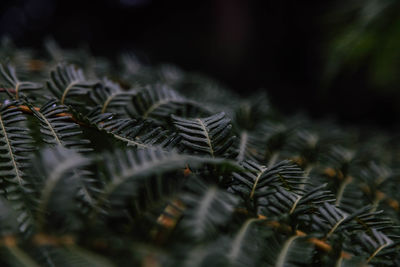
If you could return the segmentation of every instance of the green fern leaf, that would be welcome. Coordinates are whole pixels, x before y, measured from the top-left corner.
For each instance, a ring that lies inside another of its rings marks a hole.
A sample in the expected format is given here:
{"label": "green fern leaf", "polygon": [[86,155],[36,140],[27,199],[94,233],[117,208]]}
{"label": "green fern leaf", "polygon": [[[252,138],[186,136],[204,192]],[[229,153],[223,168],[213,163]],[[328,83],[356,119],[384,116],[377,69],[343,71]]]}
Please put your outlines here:
{"label": "green fern leaf", "polygon": [[76,227],[77,219],[75,213],[77,213],[77,203],[76,199],[80,190],[84,184],[85,177],[90,177],[90,173],[88,173],[88,166],[91,162],[89,158],[83,156],[74,151],[59,146],[57,147],[43,150],[35,165],[36,173],[38,178],[35,184],[34,191],[40,196],[37,205],[37,225],[38,231],[44,231],[49,232],[54,231],[58,231],[61,224],[64,229],[72,229]]}
{"label": "green fern leaf", "polygon": [[324,184],[309,190],[303,193],[296,193],[287,190],[282,187],[278,187],[271,192],[268,196],[268,198],[262,198],[258,199],[258,205],[260,209],[259,213],[260,213],[269,217],[274,217],[286,216],[290,215],[293,220],[299,219],[296,216],[303,216],[307,214],[312,214],[318,206],[325,202],[330,203],[335,203],[334,195],[328,190],[323,190],[327,184]]}
{"label": "green fern leaf", "polygon": [[199,240],[205,239],[207,237],[212,237],[216,232],[219,226],[225,225],[230,219],[237,203],[237,200],[234,195],[220,190],[215,186],[208,187],[198,179],[193,179],[186,184],[188,193],[182,195],[180,199],[184,204],[186,208],[182,219],[180,223],[180,227],[187,235]]}
{"label": "green fern leaf", "polygon": [[300,194],[304,191],[301,187],[305,178],[301,169],[290,161],[287,160],[280,162],[269,168],[263,166],[251,161],[245,161],[240,164],[246,170],[239,173],[233,173],[233,180],[231,190],[241,194],[244,199],[256,199],[274,193],[274,188],[278,187],[278,186],[295,193]]}
{"label": "green fern leaf", "polygon": [[[0,107],[0,152],[1,154],[0,173],[3,185],[4,184],[19,186],[24,186],[26,183],[26,176],[25,169],[28,167],[29,153],[34,150],[33,141],[25,127],[21,126],[26,119],[17,108],[18,102],[4,102]],[[9,188],[10,189],[2,188],[5,189],[6,194],[10,194],[13,189]]]}
{"label": "green fern leaf", "polygon": [[134,91],[126,91],[121,88],[118,84],[111,81],[104,77],[103,82],[103,86],[98,86],[93,89],[90,93],[90,97],[94,103],[100,107],[102,113],[126,114],[126,108],[131,101],[132,98],[135,93]]}
{"label": "green fern leaf", "polygon": [[263,147],[262,140],[262,139],[259,134],[257,134],[243,130],[238,136],[239,141],[236,143],[238,143],[237,148],[237,155],[236,159],[239,163],[245,160],[249,160],[257,162],[263,160],[264,156],[261,149],[259,149]]}
{"label": "green fern leaf", "polygon": [[185,147],[191,151],[203,154],[207,154],[212,157],[223,156],[227,156],[226,154],[231,153],[231,147],[234,142],[235,138],[231,133],[231,128],[230,119],[226,118],[225,113],[222,112],[206,118],[186,119],[172,115],[175,127],[179,130],[179,133],[183,139],[181,142]]}
{"label": "green fern leaf", "polygon": [[15,91],[11,94],[16,96],[15,97],[16,101],[17,100],[21,98],[21,96],[25,95],[29,95],[33,92],[31,91],[36,91],[42,88],[43,86],[39,83],[24,81],[20,81],[17,76],[15,69],[12,65],[8,64],[9,65],[4,66],[0,63],[0,73],[3,79],[4,79],[8,86],[9,86]]}
{"label": "green fern leaf", "polygon": [[268,244],[264,251],[265,251],[265,261],[268,266],[282,267],[289,266],[306,266],[311,263],[314,250],[313,246],[307,240],[307,239],[298,235],[286,236],[274,233],[267,240]]}
{"label": "green fern leaf", "polygon": [[71,121],[71,116],[67,114],[68,110],[66,106],[58,104],[56,100],[50,100],[39,109],[36,109],[30,105],[30,108],[34,115],[40,122],[40,130],[43,141],[47,144],[58,146],[64,146],[67,148],[72,148],[80,152],[92,151],[88,146],[91,141],[81,138],[82,134],[80,127],[77,123]]}
{"label": "green fern leaf", "polygon": [[148,148],[156,145],[164,148],[168,150],[178,146],[181,138],[175,133],[164,129],[160,126],[158,126],[151,122],[133,119],[116,119],[113,114],[108,113],[102,114],[97,114],[94,112],[88,115],[88,119],[97,129],[104,131],[113,138],[122,142],[129,146],[141,148]]}
{"label": "green fern leaf", "polygon": [[264,226],[259,225],[263,221],[256,218],[249,218],[243,223],[239,229],[234,235],[230,243],[226,242],[225,246],[227,247],[226,252],[224,256],[227,258],[231,265],[236,266],[254,266],[262,264],[260,252],[265,249],[264,240],[271,233],[268,231],[263,231],[260,229]]}
{"label": "green fern leaf", "polygon": [[165,85],[158,84],[154,86],[145,88],[135,94],[132,99],[132,105],[128,106],[128,112],[132,118],[153,119],[157,121],[164,121],[170,117],[173,114],[185,117],[191,117],[200,115],[209,114],[206,110],[195,102],[187,100],[176,92]]}
{"label": "green fern leaf", "polygon": [[398,241],[396,242],[391,239],[383,233],[373,228],[368,233],[362,232],[357,234],[354,240],[350,246],[345,246],[348,250],[364,256],[364,260],[366,264],[381,265],[386,265],[388,266],[394,263],[394,259],[396,259],[398,251],[396,249],[397,244],[398,246]]}
{"label": "green fern leaf", "polygon": [[51,79],[47,83],[47,87],[55,97],[59,100],[61,104],[67,104],[76,105],[82,102],[81,98],[89,92],[89,90],[97,83],[88,81],[85,77],[82,70],[77,68],[72,65],[59,64],[56,69],[51,72]]}

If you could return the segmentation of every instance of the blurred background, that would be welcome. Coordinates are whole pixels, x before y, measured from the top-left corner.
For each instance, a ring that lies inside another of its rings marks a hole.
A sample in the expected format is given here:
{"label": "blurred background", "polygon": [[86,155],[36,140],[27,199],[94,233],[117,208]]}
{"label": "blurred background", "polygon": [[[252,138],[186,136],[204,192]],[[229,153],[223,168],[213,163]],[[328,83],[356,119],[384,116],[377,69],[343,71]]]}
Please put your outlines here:
{"label": "blurred background", "polygon": [[95,55],[113,57],[123,51],[133,51],[143,62],[153,65],[161,63],[172,63],[187,71],[201,72],[219,81],[241,94],[246,95],[261,88],[267,91],[272,103],[284,113],[291,114],[302,111],[315,118],[335,117],[344,124],[372,124],[392,130],[398,127],[400,110],[400,1],[390,0],[354,0],[298,1],[292,0],[270,1],[220,0],[204,1],[106,0],[87,1],[23,0],[0,0],[0,37],[7,36],[13,39],[17,46],[41,48],[45,37],[53,37],[64,49],[88,46]]}

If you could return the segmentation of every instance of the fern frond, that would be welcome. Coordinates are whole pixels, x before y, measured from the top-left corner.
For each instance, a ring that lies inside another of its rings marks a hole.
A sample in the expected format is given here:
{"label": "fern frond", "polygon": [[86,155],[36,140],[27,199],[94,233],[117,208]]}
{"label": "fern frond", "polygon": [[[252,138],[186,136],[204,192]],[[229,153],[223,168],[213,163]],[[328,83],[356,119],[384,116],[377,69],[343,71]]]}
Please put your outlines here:
{"label": "fern frond", "polygon": [[227,258],[228,262],[234,266],[256,266],[257,264],[261,264],[261,258],[260,251],[263,251],[265,248],[264,242],[264,238],[271,233],[268,231],[262,231],[260,226],[258,225],[262,220],[255,218],[249,218],[243,223],[239,229],[233,236],[229,243],[225,246],[227,247],[226,252],[224,256]]}
{"label": "fern frond", "polygon": [[313,213],[315,209],[325,202],[334,203],[334,196],[331,192],[327,190],[322,190],[327,186],[324,184],[306,192],[303,194],[297,194],[293,192],[287,190],[282,187],[278,187],[271,192],[268,196],[268,198],[260,198],[258,204],[260,208],[259,214],[260,213],[269,217],[278,216],[276,217],[287,216],[291,216],[292,219],[297,219],[297,216],[300,216]]}
{"label": "fern frond", "polygon": [[243,130],[245,131],[241,131],[238,135],[237,148],[236,147],[237,154],[236,159],[239,163],[245,160],[250,160],[256,162],[262,161],[264,157],[263,152],[263,144],[262,139],[258,133],[254,133],[250,132]]}
{"label": "fern frond", "polygon": [[[44,149],[37,161],[35,167],[38,178],[35,184],[34,190],[39,196],[37,206],[37,225],[38,231],[43,231],[48,232],[68,229],[72,229],[76,227],[77,220],[76,216],[78,203],[76,199],[79,194],[80,189],[87,185],[83,181],[91,176],[88,166],[91,163],[90,158],[84,157],[73,150],[69,150],[59,146],[51,149]],[[86,187],[85,190],[90,191]]]}
{"label": "fern frond", "polygon": [[268,266],[284,267],[287,266],[305,266],[309,265],[312,260],[312,256],[314,249],[311,243],[307,242],[307,239],[299,235],[285,236],[279,234],[273,233],[267,240],[267,245],[265,250],[265,261]]}
{"label": "fern frond", "polygon": [[[1,156],[0,169],[1,181],[7,187],[4,187],[6,195],[8,195],[17,188],[25,185],[27,177],[25,170],[28,166],[29,156],[29,152],[34,151],[33,141],[28,132],[27,128],[22,126],[26,119],[18,109],[16,106],[18,102],[7,102],[3,103],[0,107],[0,148]],[[7,189],[8,186],[12,186]]]}
{"label": "fern frond", "polygon": [[[156,179],[165,179],[173,184],[178,184],[185,179],[184,172],[185,165],[195,169],[200,166],[207,164],[224,166],[227,170],[238,168],[233,162],[223,159],[217,159],[207,158],[178,154],[172,151],[168,152],[158,147],[153,148],[147,148],[135,151],[128,150],[124,152],[120,152],[113,155],[107,155],[104,163],[106,167],[104,171],[106,184],[104,190],[102,198],[101,205],[111,205],[111,207],[119,207],[124,206],[125,200],[131,198],[137,198],[143,188],[152,177],[159,177]],[[120,215],[122,209],[113,208],[108,210]],[[166,182],[155,182],[159,185],[166,184]]]}
{"label": "fern frond", "polygon": [[47,87],[55,97],[59,100],[61,104],[69,104],[73,105],[82,102],[81,98],[89,92],[89,90],[97,83],[88,81],[85,77],[82,70],[77,68],[73,65],[59,64],[56,69],[51,72],[51,79],[47,83]]}
{"label": "fern frond", "polygon": [[104,77],[103,82],[102,81],[103,86],[97,86],[89,93],[90,97],[95,104],[101,109],[101,113],[105,113],[126,114],[126,108],[131,101],[132,97],[136,92],[131,90],[127,91],[122,89],[118,84]]}
{"label": "fern frond", "polygon": [[36,91],[42,88],[43,86],[39,83],[32,82],[26,81],[20,81],[17,76],[15,68],[12,65],[8,64],[5,66],[2,65],[4,64],[0,64],[0,73],[3,79],[7,84],[9,86],[14,89],[13,90],[13,96],[15,93],[15,99],[17,100],[22,96],[27,95],[31,95],[32,91]]}
{"label": "fern frond", "polygon": [[27,193],[32,182],[32,178],[28,175],[31,165],[32,152],[35,150],[34,141],[30,135],[26,127],[26,119],[17,108],[19,102],[13,101],[9,102],[4,102],[0,107],[0,181],[1,191],[5,198],[13,203],[13,207],[18,213],[18,225],[21,232],[29,235],[31,230],[33,217],[29,209],[31,199],[27,198]]}
{"label": "fern frond", "polygon": [[116,119],[113,114],[108,113],[102,114],[93,113],[93,114],[88,115],[88,120],[97,128],[104,131],[115,139],[121,141],[127,145],[140,148],[147,148],[156,145],[165,148],[166,150],[170,150],[178,145],[181,139],[179,135],[171,131],[163,129],[163,127],[155,125],[155,124],[149,121],[145,121],[133,119]]}
{"label": "fern frond", "polygon": [[330,238],[334,234],[339,232],[343,235],[343,231],[354,231],[356,230],[369,231],[373,228],[381,230],[392,229],[392,221],[377,217],[375,216],[381,212],[370,212],[371,208],[370,206],[366,206],[350,214],[344,212],[338,208],[326,202],[318,208],[318,213],[311,215],[313,228],[324,233],[326,239]]}
{"label": "fern frond", "polygon": [[197,240],[202,240],[208,237],[209,238],[216,234],[218,227],[225,225],[230,220],[237,202],[237,200],[234,195],[220,190],[215,186],[207,186],[198,179],[191,179],[186,186],[188,192],[182,195],[180,199],[181,199],[186,208],[185,209],[183,217],[180,222],[178,227],[189,236],[194,238]]}
{"label": "fern frond", "polygon": [[167,85],[157,84],[156,85],[142,89],[133,96],[132,101],[132,105],[128,106],[128,112],[132,118],[153,119],[157,121],[164,121],[169,118],[172,114],[184,117],[188,117],[201,116],[208,113],[206,110],[195,102],[186,99],[170,88]]}
{"label": "fern frond", "polygon": [[50,100],[39,109],[29,106],[34,116],[39,120],[41,136],[45,143],[56,146],[64,146],[67,148],[72,148],[80,152],[92,151],[88,146],[90,141],[80,137],[82,136],[82,132],[78,124],[70,120],[71,116],[67,113],[68,109],[66,106],[58,104],[57,100]]}
{"label": "fern frond", "polygon": [[398,261],[398,251],[396,248],[396,243],[383,233],[373,228],[367,233],[363,232],[358,234],[353,240],[352,244],[348,248],[349,250],[362,255],[365,257],[364,259],[367,264],[382,265],[390,265]]}
{"label": "fern frond", "polygon": [[241,194],[246,199],[256,199],[259,197],[268,195],[273,193],[273,189],[279,186],[286,190],[301,194],[304,190],[300,188],[305,178],[301,169],[290,161],[287,160],[280,162],[269,168],[251,161],[245,161],[240,164],[245,170],[245,171],[238,173],[233,173],[233,182],[231,189],[236,192]]}
{"label": "fern frond", "polygon": [[129,150],[125,152],[120,151],[113,155],[107,155],[105,162],[106,166],[106,175],[105,179],[106,183],[100,205],[106,205],[111,207],[107,208],[113,217],[120,216],[126,199],[131,199],[138,196],[140,194],[140,190],[145,183],[146,179],[165,173],[175,172],[184,167],[184,158],[175,154],[169,154],[164,151],[157,149],[143,149],[136,152]]}
{"label": "fern frond", "polygon": [[336,191],[336,199],[335,204],[339,207],[344,211],[350,213],[354,212],[366,205],[373,204],[366,200],[364,196],[364,192],[360,189],[360,185],[354,182],[353,179],[345,181],[340,184]]}
{"label": "fern frond", "polygon": [[179,130],[179,134],[183,139],[181,142],[185,147],[191,151],[203,154],[207,154],[213,157],[222,156],[230,153],[231,147],[235,139],[235,138],[231,133],[232,126],[229,119],[224,115],[226,114],[222,112],[206,118],[185,119],[174,115],[172,116],[175,127]]}

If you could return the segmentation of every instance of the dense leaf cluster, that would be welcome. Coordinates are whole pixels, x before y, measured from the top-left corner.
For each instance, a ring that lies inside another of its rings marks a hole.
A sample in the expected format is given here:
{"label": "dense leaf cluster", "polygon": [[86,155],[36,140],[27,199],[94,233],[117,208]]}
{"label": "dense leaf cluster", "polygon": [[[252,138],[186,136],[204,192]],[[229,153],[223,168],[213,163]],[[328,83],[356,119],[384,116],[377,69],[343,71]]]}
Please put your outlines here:
{"label": "dense leaf cluster", "polygon": [[378,132],[343,130],[332,122],[312,122],[301,116],[284,118],[273,109],[262,91],[246,99],[236,95],[218,84],[198,74],[185,73],[170,65],[152,67],[142,64],[131,54],[123,54],[117,63],[94,57],[84,50],[70,51],[62,50],[49,40],[43,53],[16,48],[5,39],[0,48],[0,99],[0,266],[329,266],[399,266],[399,200],[400,184],[398,139]]}

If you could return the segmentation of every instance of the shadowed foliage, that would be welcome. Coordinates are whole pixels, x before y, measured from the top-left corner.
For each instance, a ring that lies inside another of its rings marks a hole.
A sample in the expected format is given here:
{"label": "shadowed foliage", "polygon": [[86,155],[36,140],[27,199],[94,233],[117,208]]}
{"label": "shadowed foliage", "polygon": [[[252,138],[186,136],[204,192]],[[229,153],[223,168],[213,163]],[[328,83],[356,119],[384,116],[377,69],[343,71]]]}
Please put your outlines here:
{"label": "shadowed foliage", "polygon": [[[13,54],[29,62],[35,60],[34,71],[21,65],[20,61],[1,62],[0,101],[0,266],[278,266],[399,266],[399,203],[400,181],[398,148],[400,143],[396,137],[380,133],[380,139],[364,131],[348,131],[330,122],[314,122],[300,116],[285,118],[274,109],[264,94],[241,98],[209,79],[186,73],[172,66],[153,67],[142,64],[130,54],[122,55],[123,68],[118,68],[85,52],[64,51],[52,42],[46,44],[48,58],[14,48]],[[23,71],[23,80],[18,79],[20,67]]]}

